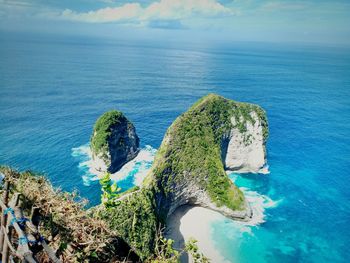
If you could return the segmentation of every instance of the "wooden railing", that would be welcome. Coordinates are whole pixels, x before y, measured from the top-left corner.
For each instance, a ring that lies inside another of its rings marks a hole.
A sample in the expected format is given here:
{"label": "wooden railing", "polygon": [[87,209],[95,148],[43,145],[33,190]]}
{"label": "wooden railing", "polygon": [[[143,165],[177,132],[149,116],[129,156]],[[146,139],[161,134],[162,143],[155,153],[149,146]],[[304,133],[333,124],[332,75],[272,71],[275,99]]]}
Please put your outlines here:
{"label": "wooden railing", "polygon": [[22,206],[23,202],[23,196],[19,193],[13,193],[11,200],[9,202],[10,185],[6,180],[3,184],[3,189],[2,200],[0,200],[1,216],[0,239],[0,244],[1,262],[4,263],[21,261],[22,262],[28,262],[30,263],[39,262],[34,258],[39,248],[45,252],[50,260],[55,263],[62,262],[56,256],[52,248],[50,248],[45,240],[39,232],[39,228],[40,218],[39,213],[40,210],[37,206],[32,208],[30,219],[24,217]]}

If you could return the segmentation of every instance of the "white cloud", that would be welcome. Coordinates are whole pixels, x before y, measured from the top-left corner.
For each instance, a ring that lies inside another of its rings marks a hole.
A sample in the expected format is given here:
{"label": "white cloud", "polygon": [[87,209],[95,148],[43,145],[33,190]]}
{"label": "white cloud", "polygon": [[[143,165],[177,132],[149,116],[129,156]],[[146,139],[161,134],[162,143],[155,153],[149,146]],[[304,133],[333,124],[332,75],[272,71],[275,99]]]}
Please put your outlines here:
{"label": "white cloud", "polygon": [[232,15],[234,12],[230,9],[224,6],[215,0],[161,0],[158,2],[154,2],[144,8],[138,3],[128,3],[118,7],[110,8],[105,8],[93,11],[82,13],[77,12],[67,9],[59,16],[63,19],[95,23],[132,21],[139,22],[144,22],[154,20],[178,20],[193,17],[213,17],[227,15]]}
{"label": "white cloud", "polygon": [[133,19],[140,16],[142,12],[142,8],[139,3],[128,3],[122,6],[113,8],[109,8],[109,7],[97,10],[84,13],[80,13],[67,9],[61,13],[61,17],[65,19],[78,21],[98,23],[99,22],[108,22],[128,20]]}
{"label": "white cloud", "polygon": [[4,0],[0,0],[0,4],[7,6],[19,6],[26,7],[33,6],[34,4],[25,0],[24,1],[22,0],[14,0],[8,1]]}

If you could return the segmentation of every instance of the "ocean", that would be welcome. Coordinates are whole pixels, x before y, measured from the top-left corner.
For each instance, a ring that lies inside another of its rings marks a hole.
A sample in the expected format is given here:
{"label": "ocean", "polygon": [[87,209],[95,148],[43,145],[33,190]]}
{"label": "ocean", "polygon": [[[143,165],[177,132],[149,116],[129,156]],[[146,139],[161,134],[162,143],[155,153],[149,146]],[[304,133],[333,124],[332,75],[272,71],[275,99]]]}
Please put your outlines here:
{"label": "ocean", "polygon": [[216,93],[234,100],[259,104],[267,111],[270,128],[270,135],[267,146],[270,174],[229,174],[230,178],[247,194],[248,198],[262,214],[261,220],[255,224],[245,226],[227,219],[215,221],[210,226],[213,241],[217,249],[227,261],[243,263],[282,262],[349,262],[350,225],[350,50],[343,47],[329,47],[318,45],[243,43],[220,44],[214,43],[190,44],[166,42],[162,43],[111,40],[99,38],[36,36],[24,36],[1,33],[0,38],[0,164],[10,165],[21,170],[31,169],[45,174],[55,186],[67,191],[77,190],[94,205],[99,203],[101,193],[97,177],[89,172],[89,141],[94,123],[101,114],[112,109],[121,110],[134,124],[141,139],[143,157],[131,164],[115,178],[124,190],[140,183],[152,164],[154,155],[161,142],[166,130],[179,114],[185,111],[199,98],[209,93]]}

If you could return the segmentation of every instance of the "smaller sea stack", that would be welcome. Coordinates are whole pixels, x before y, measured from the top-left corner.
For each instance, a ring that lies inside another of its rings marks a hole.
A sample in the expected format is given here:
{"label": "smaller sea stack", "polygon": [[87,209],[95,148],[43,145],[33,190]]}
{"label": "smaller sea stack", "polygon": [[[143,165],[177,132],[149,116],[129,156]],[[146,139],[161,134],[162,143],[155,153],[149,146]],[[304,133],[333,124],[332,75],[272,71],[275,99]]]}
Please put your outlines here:
{"label": "smaller sea stack", "polygon": [[91,135],[90,147],[95,165],[95,169],[101,172],[107,172],[114,173],[120,169],[124,164],[136,157],[139,151],[139,138],[136,133],[136,130],[133,124],[126,118],[122,112],[116,110],[112,110],[103,114],[103,115],[99,117],[95,124],[92,136]]}

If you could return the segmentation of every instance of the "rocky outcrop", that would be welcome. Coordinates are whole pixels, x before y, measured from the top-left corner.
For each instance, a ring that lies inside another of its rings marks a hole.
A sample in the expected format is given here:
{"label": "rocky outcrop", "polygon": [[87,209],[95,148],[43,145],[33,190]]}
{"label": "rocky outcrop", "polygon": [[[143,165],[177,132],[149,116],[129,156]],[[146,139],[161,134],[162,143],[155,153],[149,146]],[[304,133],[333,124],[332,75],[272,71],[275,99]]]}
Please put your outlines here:
{"label": "rocky outcrop", "polygon": [[[237,126],[237,122],[234,116],[231,119],[232,127],[229,133],[225,134],[223,138],[222,150],[225,169],[242,173],[258,173],[260,172],[267,173],[266,162],[266,148],[265,146],[266,140],[263,133],[265,120],[260,118],[256,112],[253,111],[249,113],[252,121],[245,122],[244,127],[245,131],[241,132]],[[241,115],[241,123],[243,117]]]}
{"label": "rocky outcrop", "polygon": [[107,171],[113,173],[117,171],[126,163],[134,158],[139,151],[139,140],[134,126],[121,112],[113,110],[105,113],[98,119],[94,127],[90,145],[95,168],[98,171],[103,172]]}
{"label": "rocky outcrop", "polygon": [[195,182],[185,180],[178,184],[174,190],[174,196],[172,197],[173,201],[169,204],[168,211],[168,215],[170,215],[179,207],[185,205],[199,206],[213,210],[218,212],[229,218],[242,221],[246,221],[252,218],[252,211],[249,204],[245,200],[242,205],[242,209],[236,209],[238,210],[231,209],[224,205],[220,206],[214,203],[207,192]]}
{"label": "rocky outcrop", "polygon": [[242,193],[231,181],[225,173],[225,169],[243,172],[258,172],[266,163],[265,145],[268,132],[266,114],[259,106],[246,103],[241,103],[226,99],[218,95],[210,94],[197,102],[185,113],[176,119],[169,129],[163,141],[153,167],[153,176],[156,182],[158,191],[156,197],[159,214],[164,218],[169,217],[177,207],[187,204],[203,206],[219,212],[228,217],[239,220],[249,220],[252,216],[251,210]]}

